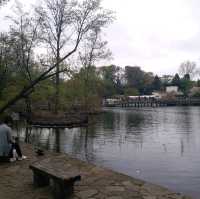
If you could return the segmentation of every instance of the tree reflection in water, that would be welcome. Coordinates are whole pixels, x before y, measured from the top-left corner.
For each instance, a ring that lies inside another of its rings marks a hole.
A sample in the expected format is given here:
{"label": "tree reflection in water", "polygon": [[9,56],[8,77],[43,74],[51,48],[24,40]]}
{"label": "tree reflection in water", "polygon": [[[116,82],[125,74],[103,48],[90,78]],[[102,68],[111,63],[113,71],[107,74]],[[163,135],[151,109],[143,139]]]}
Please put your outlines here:
{"label": "tree reflection in water", "polygon": [[[19,133],[25,142],[30,142],[37,146],[43,147],[50,150],[67,153],[74,157],[93,163],[105,166],[134,177],[138,177],[148,181],[166,186],[179,192],[184,192],[196,196],[200,196],[200,166],[200,160],[199,156],[200,146],[200,136],[199,132],[200,126],[200,107],[163,107],[161,108],[119,109],[109,109],[102,115],[97,117],[97,122],[90,125],[86,128],[60,129],[42,129],[19,127]],[[140,174],[136,173],[139,169]]]}

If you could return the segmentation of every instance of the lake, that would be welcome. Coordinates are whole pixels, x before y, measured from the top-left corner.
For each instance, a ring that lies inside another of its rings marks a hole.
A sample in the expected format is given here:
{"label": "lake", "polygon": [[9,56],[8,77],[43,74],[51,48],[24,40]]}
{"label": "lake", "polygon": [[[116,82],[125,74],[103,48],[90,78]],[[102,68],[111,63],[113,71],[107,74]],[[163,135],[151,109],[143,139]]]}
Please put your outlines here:
{"label": "lake", "polygon": [[164,107],[160,108],[132,108],[122,109],[118,108],[112,109],[105,109],[105,113],[98,116],[94,116],[91,121],[91,125],[87,128],[61,129],[56,134],[54,129],[39,129],[33,128],[31,131],[22,127],[18,128],[18,133],[22,139],[32,143],[35,147],[39,146],[46,149],[64,152],[82,160],[109,168],[134,177],[165,186],[172,190],[193,196],[196,199],[200,197],[200,107]]}

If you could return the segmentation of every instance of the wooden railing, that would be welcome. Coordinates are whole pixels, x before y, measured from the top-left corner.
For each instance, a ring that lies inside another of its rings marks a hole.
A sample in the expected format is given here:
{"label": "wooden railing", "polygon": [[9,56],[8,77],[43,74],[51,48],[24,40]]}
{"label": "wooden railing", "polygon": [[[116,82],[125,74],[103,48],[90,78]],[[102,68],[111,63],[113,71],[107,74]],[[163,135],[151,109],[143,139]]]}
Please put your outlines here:
{"label": "wooden railing", "polygon": [[106,103],[105,101],[104,106],[107,107],[155,107],[172,106],[200,106],[200,98],[192,98],[189,97],[185,98],[167,99],[145,98],[143,98],[127,99],[119,100],[112,103]]}

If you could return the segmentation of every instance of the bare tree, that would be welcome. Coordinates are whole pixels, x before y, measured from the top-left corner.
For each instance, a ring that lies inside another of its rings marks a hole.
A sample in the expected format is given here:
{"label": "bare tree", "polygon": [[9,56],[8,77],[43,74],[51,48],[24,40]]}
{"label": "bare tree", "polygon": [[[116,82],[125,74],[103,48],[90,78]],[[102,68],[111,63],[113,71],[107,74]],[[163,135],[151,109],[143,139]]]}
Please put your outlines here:
{"label": "bare tree", "polygon": [[7,79],[9,78],[11,70],[12,57],[11,53],[10,42],[8,34],[4,33],[1,33],[0,36],[0,97],[7,84]]}
{"label": "bare tree", "polygon": [[107,43],[106,41],[102,41],[101,36],[101,31],[100,29],[95,27],[92,33],[89,34],[83,45],[81,49],[81,51],[79,51],[79,58],[82,66],[83,72],[84,94],[84,105],[87,112],[88,108],[88,100],[89,88],[89,84],[93,84],[93,82],[90,82],[91,76],[90,78],[90,73],[95,64],[100,61],[106,59],[110,59],[111,57],[111,53],[109,49],[107,49]]}
{"label": "bare tree", "polygon": [[[23,78],[26,85],[32,82],[33,77],[34,73],[34,50],[38,43],[39,39],[39,30],[40,18],[32,18],[28,12],[24,12],[22,4],[18,2],[15,9],[14,16],[9,16],[8,18],[12,21],[12,25],[10,27],[10,32],[9,34],[11,42],[10,43],[10,47],[12,50],[12,55],[14,59],[13,65],[15,68],[15,72],[19,74],[21,78]],[[27,106],[27,110],[30,114],[31,110],[31,103],[30,98],[26,95],[25,100]]]}
{"label": "bare tree", "polygon": [[25,96],[29,95],[32,91],[35,86],[42,81],[48,78],[51,73],[55,70],[57,66],[76,52],[81,41],[85,39],[85,37],[89,32],[93,32],[93,31],[95,27],[100,29],[100,28],[104,27],[109,23],[111,18],[112,18],[113,13],[111,11],[103,9],[100,5],[101,1],[102,0],[86,0],[74,6],[74,10],[71,14],[71,19],[73,19],[73,23],[71,23],[67,25],[66,30],[73,30],[73,34],[72,36],[68,41],[68,49],[66,53],[55,63],[51,66],[45,71],[36,78],[34,79],[26,86],[13,98],[9,101],[0,109],[0,113],[4,112],[6,109],[12,105]]}
{"label": "bare tree", "polygon": [[11,26],[10,27],[10,39],[12,40],[11,47],[13,51],[13,55],[16,63],[15,62],[15,67],[16,69],[20,74],[22,76],[29,82],[31,82],[33,77],[32,76],[33,74],[34,50],[37,45],[39,41],[39,30],[40,18],[35,18],[31,17],[29,13],[23,11],[22,6],[22,5],[18,3],[16,7],[15,16],[9,17],[8,18],[13,22]]}
{"label": "bare tree", "polygon": [[[58,110],[59,102],[59,94],[60,74],[59,76],[60,66],[59,61],[64,50],[66,50],[66,46],[69,47],[74,38],[74,32],[75,36],[79,30],[84,23],[89,19],[89,15],[95,10],[100,9],[99,4],[100,6],[100,1],[95,0],[85,1],[81,4],[74,0],[45,0],[45,5],[40,7],[35,10],[43,20],[41,26],[44,32],[44,36],[43,38],[48,45],[51,49],[54,59],[54,63],[56,63],[56,78],[55,83],[56,87],[55,100],[55,112],[59,111]],[[86,29],[84,31],[92,30],[93,26],[98,25],[99,27],[100,23],[99,22],[107,23],[105,16],[102,18],[103,14],[102,16],[95,16],[98,18],[91,18],[92,22],[91,27],[84,26]],[[100,19],[100,20],[96,25],[95,23]],[[82,38],[82,33],[80,35]]]}
{"label": "bare tree", "polygon": [[195,62],[187,61],[186,61],[182,63],[181,64],[179,68],[179,74],[183,76],[185,75],[189,75],[191,79],[192,78],[196,75],[196,64]]}
{"label": "bare tree", "polygon": [[60,65],[59,61],[63,52],[63,49],[66,43],[71,39],[74,29],[72,28],[74,21],[73,14],[74,14],[77,3],[78,2],[73,1],[61,0],[45,0],[45,5],[36,8],[36,12],[42,20],[41,24],[40,24],[44,34],[42,38],[45,43],[47,43],[51,50],[51,52],[53,56],[53,61],[54,65],[56,62],[56,77],[55,84],[56,88],[55,99],[55,113],[57,113],[59,104],[59,98],[60,70]]}
{"label": "bare tree", "polygon": [[10,1],[8,0],[0,0],[0,7],[4,5],[8,2]]}
{"label": "bare tree", "polygon": [[93,32],[90,33],[87,37],[81,49],[81,51],[79,51],[79,58],[83,67],[84,68],[88,68],[95,65],[95,63],[96,63],[104,59],[110,59],[112,54],[110,50],[108,49],[107,48],[107,41],[102,41],[101,36],[101,30],[96,28],[94,28]]}

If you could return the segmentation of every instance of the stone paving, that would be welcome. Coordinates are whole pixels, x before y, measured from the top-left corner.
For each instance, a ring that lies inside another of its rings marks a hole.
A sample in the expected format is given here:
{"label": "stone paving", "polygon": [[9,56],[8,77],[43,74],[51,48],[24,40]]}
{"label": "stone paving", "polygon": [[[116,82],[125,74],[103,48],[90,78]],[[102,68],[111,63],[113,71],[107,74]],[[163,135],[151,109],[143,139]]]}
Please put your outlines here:
{"label": "stone paving", "polygon": [[32,146],[30,145],[23,144],[22,148],[24,152],[28,157],[26,160],[14,162],[15,163],[0,163],[0,199],[18,199],[16,198],[25,199],[53,199],[52,195],[51,186],[43,188],[37,188],[37,189],[33,187],[32,172],[29,168],[29,166],[32,162],[46,158],[53,158],[58,160],[58,163],[62,161],[61,167],[64,159],[64,162],[76,168],[80,171],[82,177],[81,181],[76,183],[75,186],[74,195],[70,198],[75,199],[190,199],[192,198],[176,193],[174,193],[163,187],[156,185],[140,180],[103,168],[90,164],[84,162],[76,159],[71,158],[65,154],[59,154],[45,151],[45,155],[39,157],[35,154]]}

